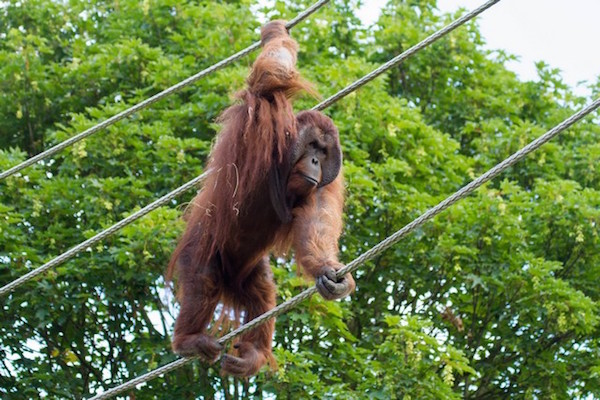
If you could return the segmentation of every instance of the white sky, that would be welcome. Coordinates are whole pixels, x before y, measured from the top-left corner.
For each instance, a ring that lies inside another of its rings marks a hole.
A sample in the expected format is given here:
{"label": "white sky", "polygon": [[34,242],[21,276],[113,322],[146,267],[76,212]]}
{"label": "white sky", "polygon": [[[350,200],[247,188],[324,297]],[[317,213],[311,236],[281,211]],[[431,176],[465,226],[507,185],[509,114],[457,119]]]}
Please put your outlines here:
{"label": "white sky", "polygon": [[[524,80],[536,80],[537,76],[534,63],[538,61],[544,61],[554,68],[559,68],[566,83],[576,89],[576,93],[583,95],[590,94],[584,86],[576,87],[579,81],[595,82],[600,74],[600,0],[502,0],[477,18],[481,31],[489,49],[504,49],[509,53],[519,56],[519,61],[506,65]],[[441,12],[453,12],[462,7],[470,11],[487,0],[438,0],[438,6]],[[366,24],[375,21],[387,0],[364,0],[365,4],[360,13]]]}

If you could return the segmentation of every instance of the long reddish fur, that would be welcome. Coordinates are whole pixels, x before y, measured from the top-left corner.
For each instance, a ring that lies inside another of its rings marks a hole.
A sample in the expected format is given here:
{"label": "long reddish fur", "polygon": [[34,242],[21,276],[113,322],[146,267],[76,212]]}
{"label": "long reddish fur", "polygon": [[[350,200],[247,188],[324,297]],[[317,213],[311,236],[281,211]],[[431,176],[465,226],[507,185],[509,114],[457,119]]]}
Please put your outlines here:
{"label": "long reddish fur", "polygon": [[[216,302],[221,302],[226,310],[232,310],[237,320],[243,308],[247,321],[275,306],[275,290],[266,254],[276,246],[281,252],[292,245],[296,252],[296,258],[310,276],[316,277],[325,265],[337,269],[342,266],[337,260],[337,242],[342,229],[343,185],[341,174],[331,183],[318,189],[305,203],[292,209],[293,222],[282,223],[270,205],[268,176],[274,165],[285,163],[290,155],[290,146],[298,137],[297,120],[293,113],[291,101],[300,91],[314,92],[311,85],[301,79],[296,66],[297,43],[288,36],[282,23],[267,25],[262,31],[263,50],[254,63],[246,89],[236,95],[239,102],[226,110],[219,119],[222,129],[214,145],[206,167],[209,172],[202,189],[190,204],[185,213],[187,227],[172,256],[166,276],[170,281],[176,272],[179,276],[177,295],[182,307],[176,325],[176,332],[202,332],[212,319]],[[260,350],[254,361],[257,369],[266,362],[275,363],[270,350],[274,324],[273,320],[241,337],[240,342],[255,343]],[[304,115],[311,122],[337,132],[330,120],[315,112]],[[202,287],[203,295],[197,293],[197,287]]]}
{"label": "long reddish fur", "polygon": [[[283,158],[289,151],[288,145],[297,135],[296,121],[290,100],[303,90],[313,92],[312,86],[301,78],[295,67],[298,44],[285,33],[274,31],[279,26],[270,26],[271,30],[262,29],[263,49],[253,66],[253,70],[247,80],[248,88],[235,95],[241,103],[230,107],[217,120],[222,124],[222,129],[212,150],[206,169],[209,173],[200,192],[187,209],[185,218],[188,226],[203,226],[202,230],[187,229],[173,254],[168,267],[167,278],[172,278],[180,253],[188,246],[193,245],[196,249],[195,260],[200,265],[206,265],[217,251],[224,251],[226,246],[235,241],[239,227],[239,211],[248,205],[243,203],[252,198],[258,189],[265,186],[269,170],[275,162],[284,162]],[[272,55],[282,48],[287,49],[293,58],[293,65],[287,67]],[[238,278],[243,279],[246,274],[242,273]],[[207,236],[203,232],[212,233]]]}

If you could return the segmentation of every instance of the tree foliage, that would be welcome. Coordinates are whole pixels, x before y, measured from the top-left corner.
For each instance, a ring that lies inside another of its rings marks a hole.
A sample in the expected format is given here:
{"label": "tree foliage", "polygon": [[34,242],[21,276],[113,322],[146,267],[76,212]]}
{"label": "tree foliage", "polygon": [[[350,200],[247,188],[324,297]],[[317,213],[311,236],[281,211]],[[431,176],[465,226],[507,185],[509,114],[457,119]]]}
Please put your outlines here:
{"label": "tree foliage", "polygon": [[[274,346],[279,365],[275,372],[265,371],[246,382],[220,376],[217,368],[195,363],[149,382],[130,394],[134,398],[359,398],[390,399],[587,398],[600,396],[600,171],[599,120],[588,118],[357,271],[357,293],[339,303],[313,298],[278,319]],[[588,99],[576,95],[561,81],[560,72],[541,62],[537,81],[522,82],[502,64],[513,57],[503,52],[486,50],[477,23],[469,23],[326,110],[340,128],[348,195],[341,258],[348,262],[469,181],[579,109]],[[238,51],[256,40],[258,27],[265,19],[293,17],[308,1],[255,2],[248,0],[193,3],[168,0],[71,1],[11,0],[0,3],[0,170],[4,170]],[[182,226],[179,216],[193,193],[188,193],[0,300],[0,393],[3,398],[85,398],[175,359],[169,343],[176,307],[161,276]],[[0,284],[5,284],[63,252],[201,173],[218,126],[213,122],[243,84],[251,56],[28,169],[0,182]],[[357,15],[358,0],[337,0],[291,31],[301,45],[300,68],[325,98],[436,30],[455,17],[439,13],[435,0],[412,1],[390,0],[377,23],[367,30]],[[302,290],[308,283],[296,274],[293,262],[272,259],[281,302]],[[316,100],[307,96],[297,101],[297,110],[313,106]],[[590,86],[597,95],[600,81]]]}

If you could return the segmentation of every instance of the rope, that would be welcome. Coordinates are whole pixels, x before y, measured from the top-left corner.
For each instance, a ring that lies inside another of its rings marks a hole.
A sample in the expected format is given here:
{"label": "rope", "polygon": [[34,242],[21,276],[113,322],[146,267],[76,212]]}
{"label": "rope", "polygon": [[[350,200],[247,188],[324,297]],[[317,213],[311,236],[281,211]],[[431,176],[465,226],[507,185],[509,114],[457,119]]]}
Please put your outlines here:
{"label": "rope", "polygon": [[49,269],[63,263],[96,243],[113,234],[119,230],[161,206],[200,183],[207,175],[211,171],[207,171],[172,191],[129,216],[97,234],[89,239],[75,246],[43,265],[33,270],[4,286],[0,288],[0,296],[4,295],[11,291],[15,288],[43,273]]}
{"label": "rope", "polygon": [[[525,157],[596,109],[600,106],[600,97],[592,103],[559,124],[477,178],[435,206],[429,209],[419,217],[379,243],[355,259],[337,272],[338,277],[355,271],[362,264],[372,259],[398,242],[402,238],[458,201],[466,197],[478,188],[504,171],[511,166]],[[218,340],[222,345],[230,341],[234,338],[288,311],[317,292],[316,286],[312,286],[299,294],[236,329]],[[185,365],[200,357],[191,357],[189,358],[182,358],[165,365],[91,398],[90,400],[108,399],[116,395]]]}
{"label": "rope", "polygon": [[429,209],[419,217],[396,232],[378,244],[338,271],[338,277],[356,270],[358,266],[391,247],[408,234],[449,207],[467,196],[487,182],[497,176],[508,168],[528,155],[599,107],[600,107],[600,97],[586,107],[565,120],[547,132],[507,158],[435,206]]}
{"label": "rope", "polygon": [[[321,103],[312,108],[315,110],[322,110],[345,96],[352,91],[357,89],[372,80],[377,76],[403,61],[407,58],[428,45],[434,42],[495,4],[501,0],[491,0],[431,35],[416,45],[410,48],[373,71],[364,77],[351,84]],[[133,214],[127,222],[123,220],[85,242],[73,248],[33,271],[1,288],[0,289],[0,296],[4,295],[22,284],[44,272],[50,268],[56,266],[69,259],[92,244],[107,237],[123,227],[139,218],[133,218]],[[190,181],[172,192],[182,193],[186,190],[181,190],[184,186],[189,188]],[[289,23],[296,25],[300,18],[300,15]],[[92,243],[86,243],[97,238],[99,238]],[[320,3],[316,3],[311,7],[315,7]],[[150,205],[139,211],[146,210]],[[308,8],[305,13],[309,11]]]}
{"label": "rope", "polygon": [[363,77],[327,99],[312,108],[314,110],[320,111],[324,109],[344,97],[393,67],[401,63],[406,59],[444,36],[486,10],[501,0],[490,0],[472,11],[464,15],[451,23],[405,51],[387,62]]}
{"label": "rope", "polygon": [[[260,47],[260,41],[259,41],[223,60],[176,84],[133,106],[58,144],[40,153],[5,171],[0,174],[0,180],[10,176],[31,165],[61,151],[66,148],[127,117],[192,84],[209,74],[223,68],[245,56]],[[319,0],[286,24],[286,28],[290,29],[312,14],[324,5],[330,0]]]}
{"label": "rope", "polygon": [[[311,287],[283,303],[225,335],[217,340],[219,344],[224,345],[235,338],[272,318],[279,316],[297,305],[317,292],[316,285]],[[167,373],[184,366],[200,358],[196,356],[194,357],[180,358],[170,363],[155,369],[147,373],[106,391],[89,399],[90,400],[99,400],[111,398],[118,394],[134,388],[138,385],[145,383]]]}
{"label": "rope", "polygon": [[[135,213],[120,221],[89,239],[70,249],[43,265],[0,288],[0,296],[5,295],[19,286],[36,277],[51,268],[59,265],[96,243],[113,234],[119,230],[166,203],[193,187],[204,179],[204,173],[181,186]],[[260,46],[259,41],[246,49],[179,83],[115,116],[48,150],[33,157],[21,164],[8,170],[0,175],[0,179],[4,178],[33,163],[59,151],[64,148],[110,125],[176,91],[196,81],[202,77],[227,65]],[[288,30],[326,4],[330,0],[319,0],[286,24]]]}

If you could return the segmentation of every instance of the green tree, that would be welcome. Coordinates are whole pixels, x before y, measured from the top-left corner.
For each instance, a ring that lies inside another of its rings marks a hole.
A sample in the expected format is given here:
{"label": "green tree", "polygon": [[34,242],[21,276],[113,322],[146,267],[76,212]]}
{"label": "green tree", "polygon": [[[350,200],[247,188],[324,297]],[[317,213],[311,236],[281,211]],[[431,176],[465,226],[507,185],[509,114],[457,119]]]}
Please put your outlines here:
{"label": "green tree", "polygon": [[[600,396],[599,284],[600,264],[600,129],[597,119],[586,119],[470,197],[456,205],[356,272],[357,292],[341,302],[327,302],[315,296],[278,320],[274,346],[279,366],[245,382],[220,376],[217,369],[196,362],[149,382],[130,394],[137,399],[170,398],[360,398],[389,399],[588,398]],[[346,226],[341,245],[343,260],[348,262],[466,183],[575,111],[589,99],[575,96],[552,67],[538,63],[539,81],[522,82],[502,65],[513,56],[485,49],[477,24],[471,22],[326,110],[340,128],[347,186]],[[291,18],[308,5],[309,1],[256,2],[248,0],[195,3],[170,1],[9,1],[0,4],[0,170],[6,169],[234,53],[255,41],[260,23],[273,18]],[[7,398],[86,398],[175,359],[169,344],[176,307],[161,276],[181,229],[180,213],[194,193],[189,193],[0,300],[0,396]],[[245,80],[251,56],[34,166],[0,182],[0,285],[6,284],[200,174],[218,127],[213,122]],[[454,16],[439,14],[435,0],[411,1],[391,0],[376,25],[367,30],[356,15],[359,0],[337,0],[291,31],[300,44],[299,67],[325,98],[449,22]],[[294,263],[272,260],[281,302],[302,290],[308,283],[297,275]],[[316,100],[305,96],[296,103],[297,110],[313,106]]]}

